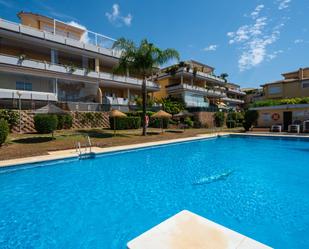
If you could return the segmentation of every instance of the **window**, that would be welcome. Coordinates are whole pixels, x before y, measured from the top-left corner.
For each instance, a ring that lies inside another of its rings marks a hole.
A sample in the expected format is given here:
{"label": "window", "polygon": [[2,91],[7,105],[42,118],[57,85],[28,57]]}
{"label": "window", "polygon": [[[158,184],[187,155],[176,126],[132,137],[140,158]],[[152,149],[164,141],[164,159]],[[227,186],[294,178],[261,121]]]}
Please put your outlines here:
{"label": "window", "polygon": [[306,81],[302,83],[302,88],[309,88],[309,81]]}
{"label": "window", "polygon": [[16,82],[16,90],[19,90],[32,91],[32,83],[20,82]]}
{"label": "window", "polygon": [[269,91],[268,89],[269,94],[280,94],[281,92],[281,86],[269,86]]}

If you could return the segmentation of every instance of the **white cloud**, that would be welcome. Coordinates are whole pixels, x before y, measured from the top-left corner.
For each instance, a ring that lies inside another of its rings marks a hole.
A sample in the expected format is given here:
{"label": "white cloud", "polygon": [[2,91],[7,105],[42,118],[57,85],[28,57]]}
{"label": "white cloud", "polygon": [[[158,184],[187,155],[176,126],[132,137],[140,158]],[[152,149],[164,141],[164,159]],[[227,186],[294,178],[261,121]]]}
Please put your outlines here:
{"label": "white cloud", "polygon": [[90,38],[89,38],[88,34],[87,29],[86,27],[74,21],[71,21],[67,23],[70,25],[84,30],[85,30],[84,34],[82,35],[81,40],[82,42],[89,43]]}
{"label": "white cloud", "polygon": [[130,26],[132,22],[133,16],[129,13],[128,15],[124,16],[121,15],[120,10],[120,6],[117,4],[113,4],[112,8],[112,12],[111,13],[107,12],[106,11],[105,15],[109,21],[111,23],[119,27],[123,25]]}
{"label": "white cloud", "polygon": [[207,52],[210,51],[216,51],[218,47],[218,45],[210,45],[207,47],[203,48],[203,51]]}
{"label": "white cloud", "polygon": [[250,15],[253,19],[257,18],[264,7],[264,5],[262,4],[260,5],[258,5],[255,9]]}
{"label": "white cloud", "polygon": [[241,26],[234,32],[228,32],[227,35],[229,39],[229,44],[237,44],[241,52],[240,56],[238,60],[238,66],[240,71],[244,71],[256,66],[262,63],[266,59],[270,60],[275,58],[281,52],[277,51],[270,53],[268,51],[269,46],[276,42],[279,38],[280,34],[280,29],[285,25],[282,23],[275,26],[271,27],[271,21],[265,16],[260,16],[264,5],[258,5],[255,9],[250,15],[251,19],[251,23]]}
{"label": "white cloud", "polygon": [[302,39],[297,39],[295,40],[294,41],[295,44],[303,43],[305,41]]}
{"label": "white cloud", "polygon": [[283,53],[283,50],[277,50],[279,51],[275,51],[272,53],[267,55],[267,58],[270,60],[272,60],[276,58],[279,54]]}
{"label": "white cloud", "polygon": [[278,9],[281,10],[288,8],[290,3],[291,3],[291,0],[277,0],[278,5]]}

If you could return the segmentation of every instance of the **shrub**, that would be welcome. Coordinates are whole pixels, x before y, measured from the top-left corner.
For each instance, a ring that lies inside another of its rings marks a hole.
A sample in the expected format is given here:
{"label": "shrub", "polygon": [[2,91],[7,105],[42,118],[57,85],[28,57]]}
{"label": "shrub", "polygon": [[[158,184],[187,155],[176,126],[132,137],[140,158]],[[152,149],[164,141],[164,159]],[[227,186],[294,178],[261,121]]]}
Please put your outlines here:
{"label": "shrub", "polygon": [[58,121],[57,117],[56,115],[44,114],[38,114],[34,116],[34,121],[35,129],[36,129],[38,133],[45,134],[52,133],[57,129]]}
{"label": "shrub", "polygon": [[247,110],[245,113],[244,117],[244,121],[243,126],[247,132],[248,130],[249,132],[249,130],[252,126],[253,125],[257,122],[259,115],[257,111],[255,110]]}
{"label": "shrub", "polygon": [[70,129],[72,127],[73,123],[73,119],[71,115],[70,114],[67,114],[63,115],[57,115],[58,122],[57,127],[58,130],[65,129]]}
{"label": "shrub", "polygon": [[186,117],[184,120],[184,124],[185,124],[190,128],[192,128],[194,126],[194,122],[192,121],[190,117]]}
{"label": "shrub", "polygon": [[226,123],[227,127],[230,128],[234,128],[238,125],[237,124],[235,120],[227,120]]}
{"label": "shrub", "polygon": [[225,117],[224,113],[222,112],[216,112],[214,115],[214,119],[216,127],[222,127],[224,123]]}
{"label": "shrub", "polygon": [[251,105],[253,106],[251,107],[256,107],[273,106],[279,105],[294,104],[309,104],[309,97],[305,97],[301,98],[290,98],[275,100],[265,100],[257,101]]}
{"label": "shrub", "polygon": [[161,99],[160,103],[161,101],[163,109],[163,110],[171,114],[176,114],[184,110],[185,108],[185,107],[184,103],[180,100],[175,98],[169,97],[164,99]]}
{"label": "shrub", "polygon": [[14,110],[9,110],[4,109],[0,110],[0,119],[2,119],[6,120],[10,128],[11,128],[15,125],[17,125],[19,118],[19,114],[18,112]]}
{"label": "shrub", "polygon": [[[149,126],[149,127],[158,128],[162,128],[167,129],[169,125],[169,119],[163,118],[165,119],[151,118],[150,117]],[[161,127],[162,126],[164,127]]]}
{"label": "shrub", "polygon": [[0,146],[5,142],[7,137],[9,133],[9,126],[7,121],[3,119],[0,119]]}
{"label": "shrub", "polygon": [[244,118],[243,113],[239,112],[232,111],[228,112],[227,117],[226,124],[228,128],[231,128],[240,127],[244,124],[243,123]]}
{"label": "shrub", "polygon": [[[117,130],[134,129],[137,129],[141,127],[141,118],[139,117],[119,117],[115,118],[111,117],[109,118],[110,124],[110,128],[113,129],[115,128]],[[114,123],[115,121],[115,125],[114,127]]]}

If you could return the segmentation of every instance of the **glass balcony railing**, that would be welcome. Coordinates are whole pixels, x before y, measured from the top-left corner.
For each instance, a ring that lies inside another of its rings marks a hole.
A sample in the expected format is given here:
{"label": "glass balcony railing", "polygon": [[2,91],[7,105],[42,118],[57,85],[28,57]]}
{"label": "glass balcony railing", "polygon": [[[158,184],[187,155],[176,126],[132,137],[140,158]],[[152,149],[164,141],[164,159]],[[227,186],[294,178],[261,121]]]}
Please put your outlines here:
{"label": "glass balcony railing", "polygon": [[227,91],[233,93],[241,95],[245,95],[247,94],[239,89],[229,88],[228,87]]}
{"label": "glass balcony railing", "polygon": [[[202,72],[197,70],[196,75],[207,79],[211,81],[214,81],[220,83],[225,83],[225,80],[221,78],[214,75]],[[193,74],[193,69],[191,69],[187,70],[186,68],[182,68],[178,71],[185,72],[187,72]]]}
{"label": "glass balcony railing", "polygon": [[185,84],[174,84],[166,87],[169,92],[178,90],[185,91],[190,91],[199,93],[205,96],[214,97],[225,97],[226,95],[225,93],[214,89],[208,89],[201,87],[184,83]]}
{"label": "glass balcony railing", "polygon": [[32,100],[51,101],[57,101],[57,95],[54,93],[49,92],[29,91],[24,91],[13,89],[6,89],[0,88],[0,99],[19,99],[19,98],[23,100]]}
{"label": "glass balcony railing", "polygon": [[[113,44],[115,40],[109,37],[87,30],[86,29],[81,39],[76,38],[71,36],[69,37],[63,35],[58,32],[57,31],[56,27],[49,30],[42,30],[27,26],[0,18],[0,29],[4,29],[34,37],[71,46],[82,49],[87,50],[94,52],[108,55],[118,57],[121,55],[121,51],[112,48]],[[56,21],[64,24],[69,25],[69,24],[60,21]]]}
{"label": "glass balcony railing", "polygon": [[243,104],[244,102],[244,100],[232,98],[226,97],[221,99],[223,100],[223,101],[232,103],[236,103]]}

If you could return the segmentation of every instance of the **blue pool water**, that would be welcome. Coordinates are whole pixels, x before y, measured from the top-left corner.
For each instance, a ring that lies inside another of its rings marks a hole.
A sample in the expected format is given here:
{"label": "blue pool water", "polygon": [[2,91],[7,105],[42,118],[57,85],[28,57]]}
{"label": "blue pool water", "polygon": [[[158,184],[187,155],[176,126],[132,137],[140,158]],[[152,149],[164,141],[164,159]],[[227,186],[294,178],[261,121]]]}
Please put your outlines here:
{"label": "blue pool water", "polygon": [[0,173],[0,248],[98,248],[115,249],[124,248],[127,242],[165,219],[184,209],[192,211],[223,225],[276,248],[309,248],[309,141],[259,138],[226,137],[215,139],[205,140],[104,155],[88,160],[75,160],[51,162],[43,167],[23,167],[16,170],[3,169]]}

